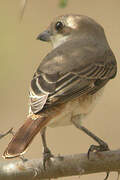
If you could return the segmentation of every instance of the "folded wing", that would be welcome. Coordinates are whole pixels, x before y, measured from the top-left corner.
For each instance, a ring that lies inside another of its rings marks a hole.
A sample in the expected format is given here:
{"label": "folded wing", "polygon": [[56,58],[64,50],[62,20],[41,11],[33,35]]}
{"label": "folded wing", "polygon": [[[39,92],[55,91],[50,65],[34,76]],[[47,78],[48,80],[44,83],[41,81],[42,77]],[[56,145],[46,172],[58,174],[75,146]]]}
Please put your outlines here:
{"label": "folded wing", "polygon": [[[54,53],[48,55],[43,61],[35,74],[33,79],[31,83],[30,100],[31,110],[32,108],[33,113],[37,113],[45,109],[55,105],[59,103],[63,103],[73,98],[78,98],[76,97],[81,96],[84,94],[93,94],[101,88],[112,78],[116,75],[117,68],[116,67],[116,61],[114,56],[111,50],[109,49],[101,51],[96,51],[95,46],[91,51],[84,47],[83,49],[81,48],[77,55],[71,51],[71,54],[67,56],[58,49],[58,53],[56,48]],[[85,55],[83,54],[88,54],[89,56]]]}

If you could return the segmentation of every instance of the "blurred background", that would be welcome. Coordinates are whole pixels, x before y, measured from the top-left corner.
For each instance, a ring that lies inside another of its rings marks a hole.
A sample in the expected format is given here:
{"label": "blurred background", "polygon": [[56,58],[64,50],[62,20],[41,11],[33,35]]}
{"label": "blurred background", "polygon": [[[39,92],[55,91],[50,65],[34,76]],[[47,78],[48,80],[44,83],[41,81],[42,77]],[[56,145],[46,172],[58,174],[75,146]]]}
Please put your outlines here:
{"label": "blurred background", "polygon": [[[91,17],[101,24],[104,27],[108,41],[116,57],[118,64],[118,73],[116,78],[110,82],[107,85],[103,96],[94,110],[86,120],[82,123],[85,126],[107,142],[112,150],[120,148],[120,144],[119,140],[120,134],[120,117],[119,119],[120,111],[120,77],[119,79],[120,61],[120,0],[91,0],[69,0],[66,8],[61,8],[58,6],[59,2],[58,0],[43,0],[29,1],[22,20],[20,23],[20,16],[21,0],[15,1],[17,0],[0,0],[0,132],[4,132],[13,126],[15,131],[24,121],[28,113],[28,96],[29,84],[36,69],[43,57],[51,50],[51,46],[49,44],[42,42],[36,40],[37,35],[45,29],[52,20],[55,17],[62,14],[71,13],[83,14]],[[49,128],[48,127],[47,134],[48,145],[54,154],[65,154],[86,153],[90,145],[95,142],[82,132],[71,126],[67,127],[61,127],[53,129]],[[42,158],[42,147],[40,135],[38,134],[34,140],[25,156],[27,158]],[[86,175],[81,177],[82,180],[101,180],[105,178],[105,173],[98,173],[100,174]],[[2,154],[12,136],[10,135],[0,140],[0,154]],[[117,179],[117,173],[111,173],[109,180]],[[61,178],[59,179],[71,180],[78,179],[78,177],[70,177],[66,178]],[[3,161],[2,156],[0,160]]]}

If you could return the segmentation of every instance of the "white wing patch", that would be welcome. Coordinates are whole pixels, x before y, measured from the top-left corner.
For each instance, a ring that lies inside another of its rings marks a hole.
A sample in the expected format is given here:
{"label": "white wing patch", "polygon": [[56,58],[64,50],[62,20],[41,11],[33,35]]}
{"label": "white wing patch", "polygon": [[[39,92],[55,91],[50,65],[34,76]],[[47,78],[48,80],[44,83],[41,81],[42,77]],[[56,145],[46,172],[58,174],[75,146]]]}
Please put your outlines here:
{"label": "white wing patch", "polygon": [[30,91],[30,96],[29,94],[30,100],[30,104],[32,112],[35,113],[39,112],[44,106],[47,100],[48,96],[48,94],[41,93],[39,96],[35,94],[33,93],[35,92]]}

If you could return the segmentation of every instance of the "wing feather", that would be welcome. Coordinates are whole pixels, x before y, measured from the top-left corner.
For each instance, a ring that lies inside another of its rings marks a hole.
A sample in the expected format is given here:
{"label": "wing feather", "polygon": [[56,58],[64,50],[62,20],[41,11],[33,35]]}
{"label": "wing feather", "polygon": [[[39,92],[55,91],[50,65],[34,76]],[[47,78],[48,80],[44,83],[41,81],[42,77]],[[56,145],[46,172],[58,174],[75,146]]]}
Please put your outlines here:
{"label": "wing feather", "polygon": [[32,112],[36,113],[40,111],[44,106],[47,100],[48,96],[47,92],[46,94],[45,94],[41,92],[39,96],[34,94],[32,91],[32,89],[29,94],[30,100],[30,108],[32,111]]}
{"label": "wing feather", "polygon": [[[77,55],[74,51],[74,48],[71,49],[70,44],[62,48],[60,47],[55,49],[49,54],[45,58],[40,65],[37,70],[31,83],[30,100],[30,105],[33,113],[37,113],[42,110],[55,105],[59,103],[63,103],[69,100],[85,94],[92,94],[96,92],[106,84],[110,79],[115,77],[117,69],[116,60],[111,50],[107,46],[107,49],[103,48],[99,48],[95,46],[91,47],[89,52],[83,46],[79,47],[78,52],[76,49]],[[69,48],[65,50],[64,48]],[[69,49],[70,48],[70,52]]]}

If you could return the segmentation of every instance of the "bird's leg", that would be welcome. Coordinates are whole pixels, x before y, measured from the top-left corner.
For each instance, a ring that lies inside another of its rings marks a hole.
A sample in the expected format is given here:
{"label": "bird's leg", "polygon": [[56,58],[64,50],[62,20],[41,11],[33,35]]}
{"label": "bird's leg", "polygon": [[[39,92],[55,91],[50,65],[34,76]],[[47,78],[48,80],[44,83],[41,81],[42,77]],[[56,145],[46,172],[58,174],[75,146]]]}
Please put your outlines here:
{"label": "bird's leg", "polygon": [[[95,152],[93,151],[97,152],[104,151],[108,151],[110,150],[106,142],[105,142],[90,131],[88,129],[81,125],[80,119],[80,115],[75,115],[77,116],[73,116],[71,120],[72,120],[72,122],[76,127],[84,132],[98,143],[100,145],[91,145],[89,149],[88,150],[88,154],[87,152],[88,160],[90,156],[90,152]],[[105,176],[104,180],[107,180],[109,176],[109,172],[110,171],[106,172],[106,178]]]}
{"label": "bird's leg", "polygon": [[46,133],[45,135],[46,131],[46,128],[45,128],[43,129],[42,129],[40,133],[41,133],[42,140],[43,148],[44,148],[43,151],[43,166],[45,171],[46,167],[46,162],[48,162],[49,161],[52,156],[53,158],[53,156],[47,145],[46,140]]}
{"label": "bird's leg", "polygon": [[94,134],[88,130],[88,129],[81,125],[80,120],[80,115],[77,115],[72,118],[72,122],[76,127],[84,132],[98,143],[100,145],[91,145],[88,151],[88,160],[89,158],[90,152],[97,151],[95,152],[105,151],[109,151],[110,150],[106,142],[105,142]]}

